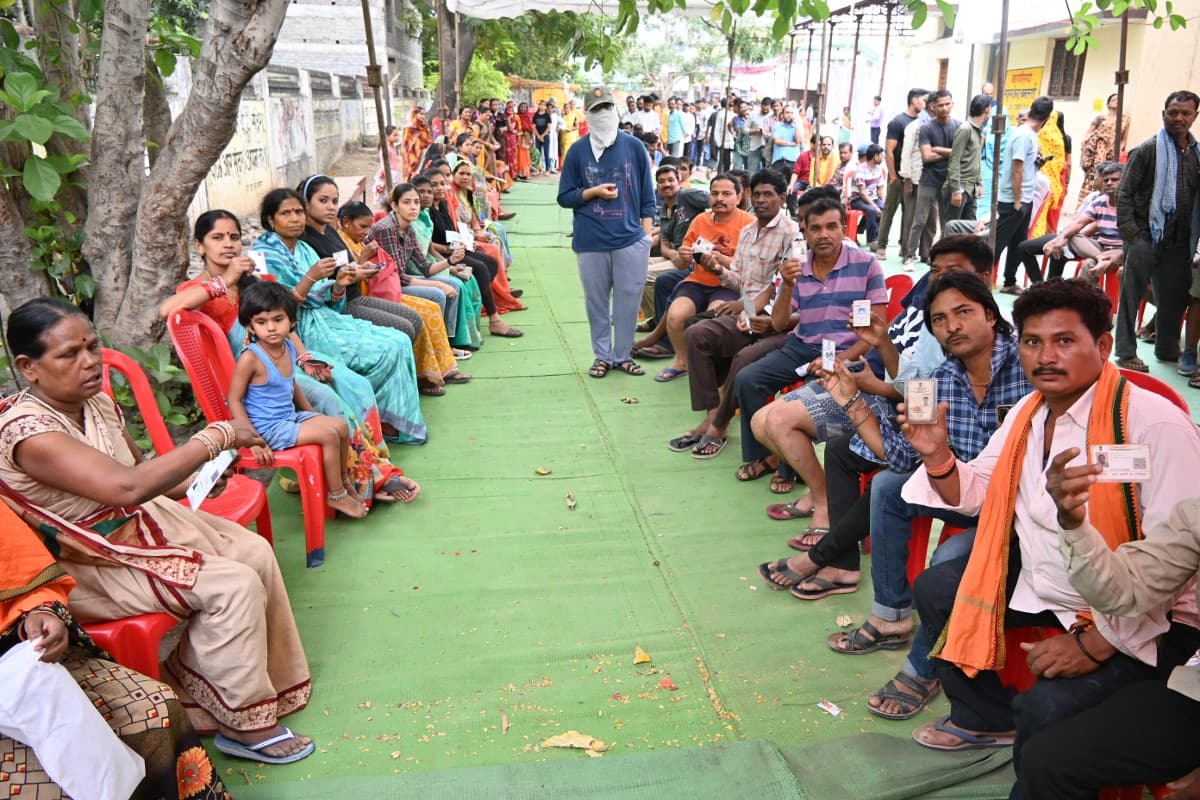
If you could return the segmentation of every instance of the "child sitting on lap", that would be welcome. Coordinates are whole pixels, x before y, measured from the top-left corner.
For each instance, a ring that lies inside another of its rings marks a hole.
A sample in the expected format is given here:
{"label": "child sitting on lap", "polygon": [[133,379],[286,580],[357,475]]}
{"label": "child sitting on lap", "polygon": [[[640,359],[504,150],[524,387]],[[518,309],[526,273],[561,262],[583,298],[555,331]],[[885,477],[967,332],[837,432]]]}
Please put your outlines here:
{"label": "child sitting on lap", "polygon": [[345,419],[317,414],[295,384],[294,369],[297,354],[288,337],[295,327],[298,310],[293,293],[276,282],[258,281],[240,292],[239,320],[249,333],[252,341],[238,359],[230,384],[229,405],[235,421],[252,426],[266,442],[266,446],[251,448],[259,464],[266,467],[274,462],[273,451],[301,445],[314,444],[321,446],[328,489],[327,505],[353,518],[364,518],[368,510],[361,497],[351,491],[353,483],[346,474],[349,457],[349,431]]}

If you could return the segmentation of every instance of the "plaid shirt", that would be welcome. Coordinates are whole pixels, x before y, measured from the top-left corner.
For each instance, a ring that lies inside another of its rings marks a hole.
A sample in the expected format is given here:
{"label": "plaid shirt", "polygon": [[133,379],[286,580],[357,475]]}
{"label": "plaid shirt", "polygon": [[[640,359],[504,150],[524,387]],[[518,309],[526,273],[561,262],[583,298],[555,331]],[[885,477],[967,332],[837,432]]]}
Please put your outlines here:
{"label": "plaid shirt", "polygon": [[[950,356],[936,369],[931,377],[938,381],[937,402],[948,402],[947,425],[949,446],[959,460],[968,462],[979,454],[1000,425],[1000,409],[1006,411],[1033,390],[1021,367],[1016,340],[998,335],[994,344],[991,362],[991,379],[982,403],[976,401],[964,364],[956,357]],[[881,427],[888,467],[897,472],[910,472],[920,464],[920,457],[896,426],[882,420]],[[878,460],[856,435],[852,443],[852,450],[865,457]]]}
{"label": "plaid shirt", "polygon": [[[373,242],[377,244],[379,249],[387,253],[396,264],[402,287],[412,283],[411,271],[414,265],[427,265],[426,257],[420,251],[412,225],[401,231],[393,211],[374,223],[364,239],[364,244]],[[424,275],[427,270],[422,270],[418,273]]]}
{"label": "plaid shirt", "polygon": [[741,230],[730,270],[732,279],[736,277],[736,285],[728,287],[756,295],[772,283],[772,279],[784,259],[790,255],[792,244],[798,231],[798,225],[782,210],[766,225],[760,228],[756,220]]}

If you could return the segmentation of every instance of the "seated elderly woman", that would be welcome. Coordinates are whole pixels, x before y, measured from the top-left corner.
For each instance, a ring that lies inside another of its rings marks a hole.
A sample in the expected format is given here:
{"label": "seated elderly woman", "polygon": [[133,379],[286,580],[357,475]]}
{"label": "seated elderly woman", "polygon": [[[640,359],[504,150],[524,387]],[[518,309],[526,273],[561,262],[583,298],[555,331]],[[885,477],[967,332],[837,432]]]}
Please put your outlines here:
{"label": "seated elderly woman", "polygon": [[57,565],[36,534],[6,505],[0,502],[0,562],[5,566],[0,581],[0,728],[0,759],[18,768],[3,772],[9,795],[54,800],[63,797],[195,798],[199,800],[223,800],[230,797],[175,695],[158,680],[135,673],[109,660],[74,620],[65,604],[75,581]]}
{"label": "seated elderly woman", "polygon": [[28,525],[41,533],[60,564],[78,584],[72,596],[73,611],[85,624],[162,611],[186,622],[179,643],[165,661],[166,675],[200,733],[220,731],[215,744],[224,753],[271,763],[288,763],[310,755],[314,748],[310,740],[279,725],[279,719],[306,706],[311,692],[309,670],[278,565],[268,542],[235,523],[184,507],[165,495],[182,494],[196,469],[223,450],[263,444],[257,434],[228,422],[212,424],[172,451],[146,461],[130,439],[116,404],[101,392],[102,361],[99,338],[88,319],[75,307],[58,299],[38,298],[11,312],[6,335],[14,366],[29,387],[8,399],[0,415],[0,492]]}

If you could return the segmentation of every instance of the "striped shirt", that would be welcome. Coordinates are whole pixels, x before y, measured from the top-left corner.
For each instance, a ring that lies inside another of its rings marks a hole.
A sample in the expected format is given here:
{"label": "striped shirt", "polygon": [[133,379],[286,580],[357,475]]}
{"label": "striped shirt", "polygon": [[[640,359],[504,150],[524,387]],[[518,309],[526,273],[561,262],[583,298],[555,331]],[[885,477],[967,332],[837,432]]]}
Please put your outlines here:
{"label": "striped shirt", "polygon": [[769,285],[783,260],[789,255],[793,241],[798,232],[798,225],[788,216],[784,208],[761,229],[756,220],[741,231],[730,270],[738,277],[739,285],[742,292],[756,295]]}
{"label": "striped shirt", "polygon": [[791,308],[793,314],[799,311],[799,321],[792,333],[802,342],[817,347],[821,347],[821,339],[833,339],[839,350],[850,348],[859,338],[848,325],[851,313],[852,301],[866,299],[873,305],[885,305],[889,302],[883,269],[873,255],[842,243],[840,256],[823,282],[813,274],[813,252],[808,253],[803,270],[793,289]]}
{"label": "striped shirt", "polygon": [[1116,208],[1111,197],[1104,193],[1099,192],[1091,194],[1078,213],[1087,218],[1091,219],[1097,223],[1097,229],[1093,238],[1105,249],[1112,249],[1121,248],[1123,244],[1117,225],[1117,217]]}

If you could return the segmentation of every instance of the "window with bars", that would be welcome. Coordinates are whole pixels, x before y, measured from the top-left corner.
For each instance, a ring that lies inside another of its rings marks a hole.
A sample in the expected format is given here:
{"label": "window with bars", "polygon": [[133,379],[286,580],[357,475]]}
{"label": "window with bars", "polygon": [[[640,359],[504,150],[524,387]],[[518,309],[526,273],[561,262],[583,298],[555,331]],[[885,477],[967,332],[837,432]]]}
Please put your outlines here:
{"label": "window with bars", "polygon": [[1076,56],[1066,48],[1067,39],[1055,39],[1052,54],[1047,94],[1052,98],[1078,100],[1085,68],[1086,53]]}

